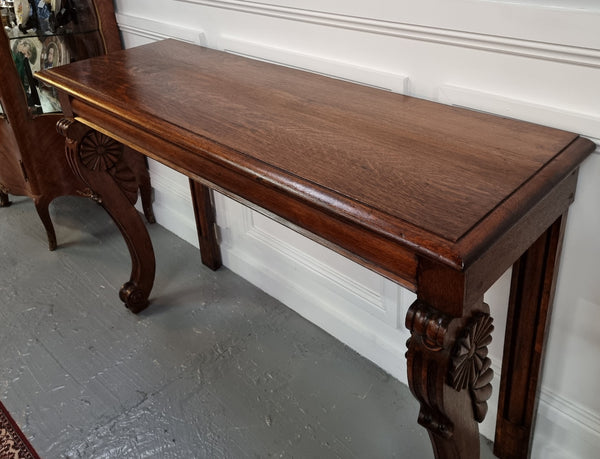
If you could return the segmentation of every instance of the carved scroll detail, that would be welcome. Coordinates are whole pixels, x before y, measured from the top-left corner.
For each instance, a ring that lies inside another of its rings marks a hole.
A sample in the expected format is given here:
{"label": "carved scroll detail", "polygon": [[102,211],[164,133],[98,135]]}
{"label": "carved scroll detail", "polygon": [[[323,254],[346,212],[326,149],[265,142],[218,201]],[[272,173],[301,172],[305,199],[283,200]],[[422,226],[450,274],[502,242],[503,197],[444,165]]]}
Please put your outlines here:
{"label": "carved scroll detail", "polygon": [[464,389],[469,389],[476,421],[482,422],[488,412],[487,401],[491,395],[492,387],[493,371],[490,367],[492,361],[487,357],[488,347],[492,339],[491,334],[494,328],[490,315],[481,312],[475,314],[464,328],[455,343],[451,359],[451,365],[448,377],[449,383],[455,390],[460,391]]}
{"label": "carved scroll detail", "polygon": [[[406,325],[412,334],[407,343],[408,349],[407,353],[408,377],[410,389],[420,403],[418,422],[428,430],[437,451],[446,451],[451,457],[462,448],[470,448],[477,443],[477,422],[481,422],[487,413],[487,401],[491,394],[491,383],[493,372],[490,367],[491,362],[487,355],[487,347],[491,341],[492,319],[489,315],[489,307],[484,303],[473,306],[472,313],[467,312],[467,317],[455,317],[441,312],[424,301],[417,299],[409,309],[406,319]],[[473,416],[468,413],[468,407],[472,408]],[[446,457],[441,452],[439,457]]]}
{"label": "carved scroll detail", "polygon": [[72,126],[75,122],[73,118],[64,117],[66,118],[62,118],[57,122],[56,127],[57,132],[64,137],[67,138],[70,136],[68,134],[70,126]]}
{"label": "carved scroll detail", "polygon": [[430,307],[427,303],[417,300],[409,309],[406,320],[406,326],[411,332],[411,337],[407,343],[408,350],[407,357],[409,384],[414,395],[420,402],[420,408],[418,422],[427,429],[448,440],[453,435],[454,425],[444,412],[443,384],[448,363],[447,359],[448,351],[445,347],[447,333],[453,318]]}
{"label": "carved scroll detail", "polygon": [[133,282],[126,282],[121,288],[119,294],[120,299],[126,304],[128,309],[135,313],[140,312],[148,306],[148,294],[146,293]]}
{"label": "carved scroll detail", "polygon": [[421,339],[424,346],[428,349],[435,352],[441,351],[444,346],[444,338],[452,317],[444,314],[430,307],[426,304],[417,300],[409,310],[406,321],[406,327],[412,332],[413,336],[418,335]]}

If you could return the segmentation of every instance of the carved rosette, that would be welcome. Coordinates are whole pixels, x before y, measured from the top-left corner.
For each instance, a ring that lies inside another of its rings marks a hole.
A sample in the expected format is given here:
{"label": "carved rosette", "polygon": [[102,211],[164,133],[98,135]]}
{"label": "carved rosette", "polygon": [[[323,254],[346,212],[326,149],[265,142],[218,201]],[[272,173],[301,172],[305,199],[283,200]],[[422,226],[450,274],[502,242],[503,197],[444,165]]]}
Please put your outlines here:
{"label": "carved rosette", "polygon": [[476,313],[462,331],[460,335],[456,340],[451,359],[451,365],[448,377],[450,386],[459,391],[466,389],[470,391],[475,420],[481,423],[488,412],[487,401],[491,395],[492,389],[491,382],[493,378],[493,371],[490,367],[492,362],[488,357],[488,346],[491,342],[492,338],[491,334],[494,328],[492,319],[489,314],[481,313]]}
{"label": "carved rosette", "polygon": [[90,131],[82,140],[80,144],[79,153],[80,159],[83,165],[89,169],[95,171],[107,171],[115,166],[122,154],[123,146],[119,143],[111,138],[97,131]]}
{"label": "carved rosette", "polygon": [[127,165],[123,159],[123,154],[124,146],[115,140],[95,130],[89,130],[80,141],[78,153],[81,164],[86,168],[95,172],[105,172],[109,174],[125,195],[129,201],[133,204],[137,201],[138,191],[138,185],[135,175]]}

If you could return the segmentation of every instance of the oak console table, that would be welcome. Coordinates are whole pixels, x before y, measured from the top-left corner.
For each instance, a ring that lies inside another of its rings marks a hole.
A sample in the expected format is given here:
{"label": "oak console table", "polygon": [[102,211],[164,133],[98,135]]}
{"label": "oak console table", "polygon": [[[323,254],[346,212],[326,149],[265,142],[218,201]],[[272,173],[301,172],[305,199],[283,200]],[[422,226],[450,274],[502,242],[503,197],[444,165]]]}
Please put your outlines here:
{"label": "oak console table", "polygon": [[420,404],[418,422],[428,430],[437,458],[479,458],[478,424],[486,415],[492,377],[487,351],[493,324],[482,294],[513,264],[513,270],[494,452],[504,458],[528,456],[546,324],[552,300],[567,210],[574,198],[579,164],[595,149],[593,143],[572,133],[400,95],[179,42],[167,40],[41,72],[37,77],[59,89],[66,117],[57,127],[66,138],[69,161],[114,219],[126,239],[132,258],[131,279],[122,287],[121,298],[134,313],[146,307],[154,278],[154,254],[146,229],[120,187],[118,174],[112,173],[110,155],[97,137],[109,136],[189,176],[192,187],[204,263],[216,269],[221,257],[214,233],[210,190],[216,189],[266,213],[417,293],[405,322],[411,333],[407,351],[409,385]]}

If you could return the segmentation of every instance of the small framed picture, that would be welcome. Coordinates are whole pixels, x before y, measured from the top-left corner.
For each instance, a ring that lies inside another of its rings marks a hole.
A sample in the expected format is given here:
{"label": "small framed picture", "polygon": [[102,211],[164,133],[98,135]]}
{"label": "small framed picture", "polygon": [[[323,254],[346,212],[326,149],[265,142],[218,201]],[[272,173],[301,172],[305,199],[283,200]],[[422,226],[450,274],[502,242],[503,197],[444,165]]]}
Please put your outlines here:
{"label": "small framed picture", "polygon": [[70,54],[65,42],[64,36],[54,35],[53,36],[41,37],[42,41],[42,45],[40,69],[46,69],[58,66],[64,65],[70,62]]}
{"label": "small framed picture", "polygon": [[[53,36],[42,37],[42,46],[40,67],[42,70],[63,65],[70,62],[70,55],[69,50],[65,42],[64,36]],[[55,88],[45,85],[40,83],[38,89],[41,107],[43,113],[52,113],[61,111],[61,106]]]}
{"label": "small framed picture", "polygon": [[11,50],[13,59],[17,69],[18,74],[26,94],[29,106],[34,107],[37,111],[40,104],[36,86],[36,81],[33,77],[33,74],[40,69],[40,64],[42,48],[42,44],[39,38],[33,36],[29,37],[19,37],[11,40]]}

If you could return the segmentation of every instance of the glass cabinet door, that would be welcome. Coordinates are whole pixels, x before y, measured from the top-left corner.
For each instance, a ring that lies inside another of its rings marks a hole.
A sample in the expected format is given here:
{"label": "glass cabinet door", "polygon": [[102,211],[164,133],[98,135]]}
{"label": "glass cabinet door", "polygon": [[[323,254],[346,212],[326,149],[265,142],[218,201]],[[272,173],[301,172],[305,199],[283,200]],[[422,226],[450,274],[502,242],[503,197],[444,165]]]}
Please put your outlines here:
{"label": "glass cabinet door", "polygon": [[60,112],[60,106],[54,89],[43,85],[34,78],[33,74],[39,70],[65,64],[104,53],[104,47],[95,6],[93,0],[0,0],[3,12],[2,21],[5,32],[9,38],[12,56],[27,96],[28,105],[34,114]]}

